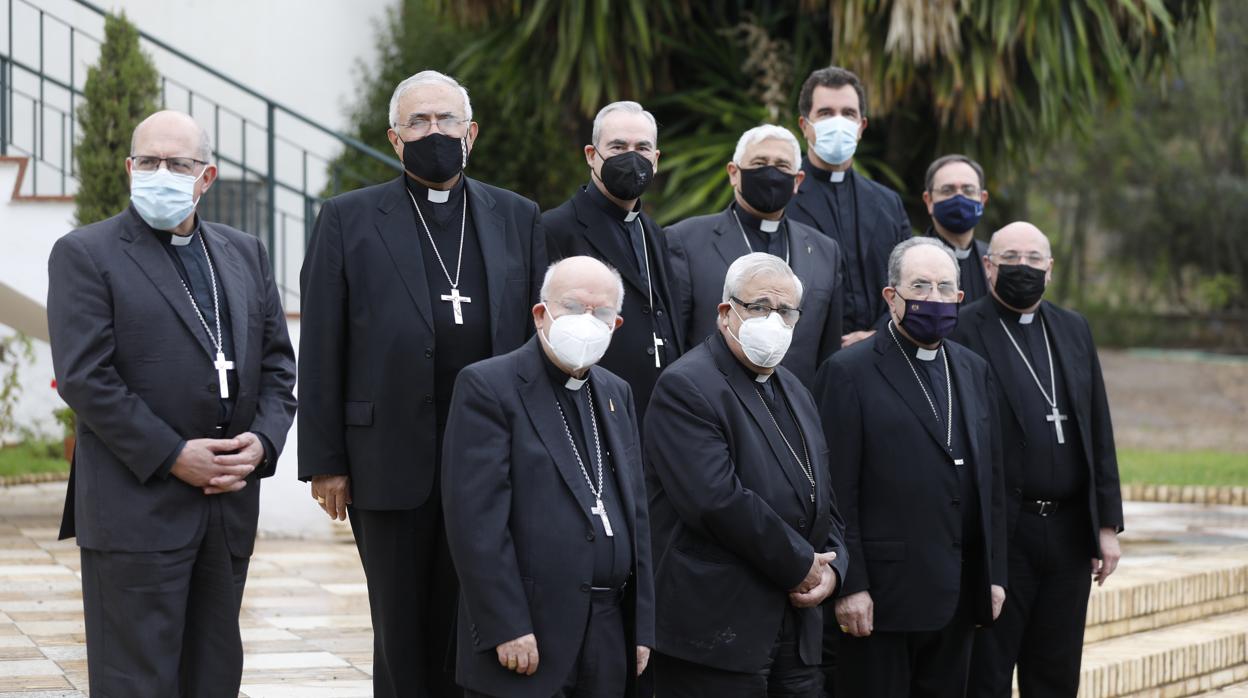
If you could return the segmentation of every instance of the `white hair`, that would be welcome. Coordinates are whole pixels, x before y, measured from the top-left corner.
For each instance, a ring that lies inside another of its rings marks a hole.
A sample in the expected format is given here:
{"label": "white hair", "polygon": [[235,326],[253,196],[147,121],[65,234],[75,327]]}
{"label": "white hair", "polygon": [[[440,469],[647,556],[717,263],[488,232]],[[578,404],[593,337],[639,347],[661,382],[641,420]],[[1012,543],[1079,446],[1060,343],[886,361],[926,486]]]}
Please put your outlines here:
{"label": "white hair", "polygon": [[803,286],[801,281],[784,260],[771,254],[756,252],[739,257],[730,266],[726,274],[723,291],[722,302],[727,303],[734,296],[739,298],[742,287],[750,281],[760,276],[788,278],[792,281],[796,289],[795,305],[800,305],[803,294]]}
{"label": "white hair", "polygon": [[549,287],[558,268],[565,263],[580,258],[592,259],[598,262],[613,275],[617,288],[617,300],[615,308],[617,313],[622,312],[625,291],[621,275],[614,267],[593,257],[569,257],[550,264],[545,273],[539,294],[539,299],[544,303],[549,300]]}
{"label": "white hair", "polygon": [[603,122],[606,116],[614,112],[641,114],[649,121],[655,133],[655,144],[657,147],[657,122],[653,115],[642,107],[637,101],[618,101],[607,105],[600,109],[593,121],[592,134],[592,143],[595,147],[599,146]]}
{"label": "white hair", "polygon": [[732,162],[738,166],[742,166],[746,151],[749,146],[767,139],[777,139],[783,141],[790,146],[793,152],[793,168],[800,167],[802,151],[796,137],[787,129],[780,126],[769,124],[764,124],[747,130],[738,140],[733,156]]}
{"label": "white hair", "polygon": [[416,87],[423,85],[445,85],[455,88],[460,92],[464,103],[465,117],[468,121],[472,120],[472,107],[467,90],[453,78],[434,70],[426,70],[415,74],[401,81],[396,87],[389,102],[389,113],[391,126],[396,128],[399,124],[399,102],[403,94]]}
{"label": "white hair", "polygon": [[949,247],[943,242],[933,237],[916,236],[905,240],[894,247],[888,259],[888,285],[895,288],[901,283],[903,257],[911,249],[921,246],[934,246],[943,252],[950,260],[955,271],[954,278],[955,288],[958,284],[960,274],[956,273],[959,268],[957,258]]}

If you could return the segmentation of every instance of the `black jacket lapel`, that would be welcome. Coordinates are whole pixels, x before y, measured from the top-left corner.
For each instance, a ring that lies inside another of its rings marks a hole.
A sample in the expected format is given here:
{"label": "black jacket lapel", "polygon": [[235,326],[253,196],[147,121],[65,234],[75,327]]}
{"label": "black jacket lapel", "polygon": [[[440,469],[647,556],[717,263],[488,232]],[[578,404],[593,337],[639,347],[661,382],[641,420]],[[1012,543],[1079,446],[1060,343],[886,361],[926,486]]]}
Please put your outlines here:
{"label": "black jacket lapel", "polygon": [[925,430],[942,450],[948,452],[948,446],[943,428],[933,414],[931,404],[912,368],[907,362],[906,358],[897,347],[887,330],[877,332],[875,349],[879,354],[876,364],[876,368],[899,395],[908,408],[912,411]]}
{"label": "black jacket lapel", "polygon": [[486,271],[490,307],[491,333],[494,349],[498,351],[500,344],[497,336],[500,326],[499,316],[502,310],[507,272],[509,233],[504,218],[495,211],[495,201],[487,191],[471,178],[466,178],[465,195],[468,200]]}
{"label": "black jacket lapel", "polygon": [[186,328],[209,356],[215,356],[215,351],[210,344],[201,321],[195,314],[180,275],[156,236],[141,228],[135,213],[134,220],[130,220],[125,232],[130,242],[125,251],[171,307]]}
{"label": "black jacket lapel", "polygon": [[1018,353],[1006,336],[996,313],[992,308],[981,306],[978,310],[979,321],[977,328],[982,342],[989,357],[994,357],[989,362],[997,382],[1006,396],[1007,402],[1020,430],[1023,429],[1020,386],[1012,368],[1012,357]]}
{"label": "black jacket lapel", "polygon": [[377,231],[388,250],[411,299],[432,333],[434,329],[432,311],[428,290],[428,284],[418,235],[424,234],[411,210],[409,196],[405,181],[401,177],[394,179],[378,206],[379,214],[376,224]]}
{"label": "black jacket lapel", "polygon": [[233,361],[240,370],[246,358],[249,298],[257,297],[257,291],[253,289],[251,280],[245,272],[237,251],[225,236],[218,233],[206,223],[201,223],[201,232],[216,264],[220,277],[220,282],[228,303],[234,348]]}
{"label": "black jacket lapel", "polygon": [[590,368],[594,402],[600,426],[604,431],[608,446],[615,468],[617,489],[620,494],[630,532],[636,532],[634,512],[637,506],[630,477],[634,474],[624,466],[624,459],[627,453],[625,426],[626,404],[622,396],[610,390],[599,381],[592,380],[594,369]]}
{"label": "black jacket lapel", "polygon": [[713,244],[726,265],[731,265],[735,260],[751,251],[742,235],[741,231],[738,227],[730,208],[726,210],[715,220]]}
{"label": "black jacket lapel", "polygon": [[1088,464],[1093,463],[1090,446],[1090,439],[1083,436],[1092,422],[1089,410],[1092,403],[1091,389],[1092,383],[1089,366],[1090,362],[1086,356],[1081,343],[1065,322],[1059,311],[1046,301],[1041,306],[1039,311],[1049,335],[1049,339],[1055,359],[1060,365],[1061,376],[1065,382],[1067,394],[1071,403],[1066,409],[1074,413],[1073,418],[1078,427],[1077,431],[1081,436],[1081,442]]}
{"label": "black jacket lapel", "polygon": [[632,250],[626,247],[617,229],[615,222],[611,220],[589,200],[589,195],[585,189],[580,189],[572,199],[578,221],[583,227],[582,234],[590,245],[595,248],[604,259],[619,272],[625,281],[634,287],[635,292],[645,295],[649,292],[638,270],[638,265]]}

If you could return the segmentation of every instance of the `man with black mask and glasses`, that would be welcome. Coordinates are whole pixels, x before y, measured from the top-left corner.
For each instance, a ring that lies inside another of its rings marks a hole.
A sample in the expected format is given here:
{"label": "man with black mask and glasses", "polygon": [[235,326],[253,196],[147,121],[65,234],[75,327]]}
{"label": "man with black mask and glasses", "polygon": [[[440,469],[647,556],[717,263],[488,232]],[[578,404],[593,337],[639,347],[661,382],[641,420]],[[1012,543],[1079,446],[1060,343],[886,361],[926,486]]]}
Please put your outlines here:
{"label": "man with black mask and glasses", "polygon": [[596,257],[619,271],[627,287],[622,314],[628,320],[616,334],[600,364],[628,382],[633,390],[639,420],[643,418],[654,385],[661,371],[681,355],[685,339],[673,317],[674,298],[667,245],[660,227],[643,210],[641,197],[652,182],[658,166],[657,125],[653,116],[635,101],[623,101],[605,105],[594,118],[591,143],[583,147],[591,183],[579,188],[567,202],[541,215],[551,261],[577,255]]}
{"label": "man with black mask and glasses", "polygon": [[1016,664],[1021,697],[1072,696],[1078,692],[1084,627],[1092,578],[1100,585],[1115,571],[1121,552],[1117,538],[1124,522],[1111,420],[1101,368],[1088,323],[1081,315],[1042,299],[1054,264],[1048,239],[1032,224],[1017,221],[994,233],[984,262],[991,295],[962,308],[956,337],[987,360],[992,367],[1005,454],[1004,469],[1007,503],[1009,596],[998,624],[976,636],[969,696],[988,697],[1009,696]]}
{"label": "man with black mask and glasses", "polygon": [[809,386],[820,363],[842,346],[842,259],[839,243],[814,228],[785,216],[785,208],[807,174],[801,169],[801,149],[793,133],[777,125],[760,125],[742,134],[727,169],[735,200],[722,212],[686,219],[665,229],[671,253],[677,318],[689,350],[716,331],[714,310],[721,302],[722,282],[728,268],[737,258],[753,252],[764,252],[785,260],[805,288],[802,311],[803,322],[797,327],[783,364]]}
{"label": "man with black mask and glasses", "polygon": [[966,348],[946,339],[957,323],[960,298],[956,258],[941,242],[918,236],[896,246],[888,260],[888,285],[882,292],[891,321],[872,338],[838,352],[821,367],[815,387],[830,451],[831,481],[845,518],[849,571],[835,604],[835,620],[843,634],[836,652],[836,695],[892,698],[964,696],[975,625],[990,625],[1000,612],[1006,587],[1004,495],[1001,474],[1001,448],[992,377],[985,361]]}
{"label": "man with black mask and glasses", "polygon": [[425,70],[399,83],[391,97],[388,136],[405,172],[394,180],[329,199],[321,208],[302,271],[299,478],[312,481],[311,494],[332,518],[350,520],[367,579],[374,634],[374,691],[377,696],[453,696],[459,693],[452,680],[449,657],[458,586],[448,552],[439,493],[440,454],[455,378],[465,365],[518,348],[534,330],[525,317],[537,300],[547,258],[536,203],[464,175],[478,131],[467,92],[452,77]]}

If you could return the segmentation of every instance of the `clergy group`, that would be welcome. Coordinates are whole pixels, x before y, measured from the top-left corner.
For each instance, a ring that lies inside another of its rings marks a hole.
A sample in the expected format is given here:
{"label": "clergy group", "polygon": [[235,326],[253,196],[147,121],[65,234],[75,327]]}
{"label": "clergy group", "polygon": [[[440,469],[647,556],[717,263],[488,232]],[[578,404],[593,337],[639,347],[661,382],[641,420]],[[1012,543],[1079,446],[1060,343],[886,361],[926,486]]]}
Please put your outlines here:
{"label": "clergy group", "polygon": [[931,222],[916,236],[899,193],[858,173],[853,156],[868,124],[867,91],[850,70],[815,69],[801,87],[792,126],[765,123],[741,133],[725,169],[732,202],[721,211],[661,226],[644,201],[661,164],[659,123],[639,102],[619,101],[601,107],[583,150],[586,181],[552,210],[475,178],[474,144],[493,115],[474,116],[469,92],[453,77],[427,69],[399,82],[388,105],[387,134],[402,174],[322,202],[301,268],[298,370],[268,252],[254,235],[199,217],[196,205],[218,178],[209,134],[187,114],[162,110],[139,123],[119,173],[129,178],[129,207],[59,238],[49,260],[48,316],[58,391],[78,417],[78,438],[60,533],[80,546],[89,684],[93,696],[237,696],[244,662],[238,619],[256,533],[261,480],[274,474],[298,405],[298,477],[327,516],[349,522],[368,588],[375,697],[987,697],[1047,697],[1077,695],[1088,593],[1116,570],[1124,521],[1107,393],[1087,320],[1044,298],[1055,264],[1047,235],[1023,221],[988,234],[978,226],[989,198],[983,166],[961,153],[937,158],[916,186]]}

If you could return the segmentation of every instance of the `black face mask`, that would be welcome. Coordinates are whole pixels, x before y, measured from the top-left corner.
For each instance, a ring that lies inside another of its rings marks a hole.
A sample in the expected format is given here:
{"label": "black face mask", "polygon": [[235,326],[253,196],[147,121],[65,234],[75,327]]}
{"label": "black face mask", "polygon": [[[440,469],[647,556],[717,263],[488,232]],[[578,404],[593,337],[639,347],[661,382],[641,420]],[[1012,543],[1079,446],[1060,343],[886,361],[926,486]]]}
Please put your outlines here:
{"label": "black face mask", "polygon": [[1041,300],[1045,289],[1046,270],[1037,268],[1024,264],[1015,264],[1011,265],[998,265],[994,289],[1001,301],[1011,308],[1026,309],[1031,307]]}
{"label": "black face mask", "polygon": [[640,198],[652,180],[654,172],[652,163],[638,152],[630,151],[604,159],[599,176],[608,192],[617,199],[628,201]]}
{"label": "black face mask", "polygon": [[773,213],[784,208],[793,195],[794,174],[789,174],[774,166],[764,166],[755,168],[740,170],[740,189],[742,197],[752,208],[761,213]]}
{"label": "black face mask", "polygon": [[404,141],[403,158],[404,168],[413,175],[428,182],[439,183],[449,180],[461,172],[466,164],[466,141],[435,132],[413,141]]}

